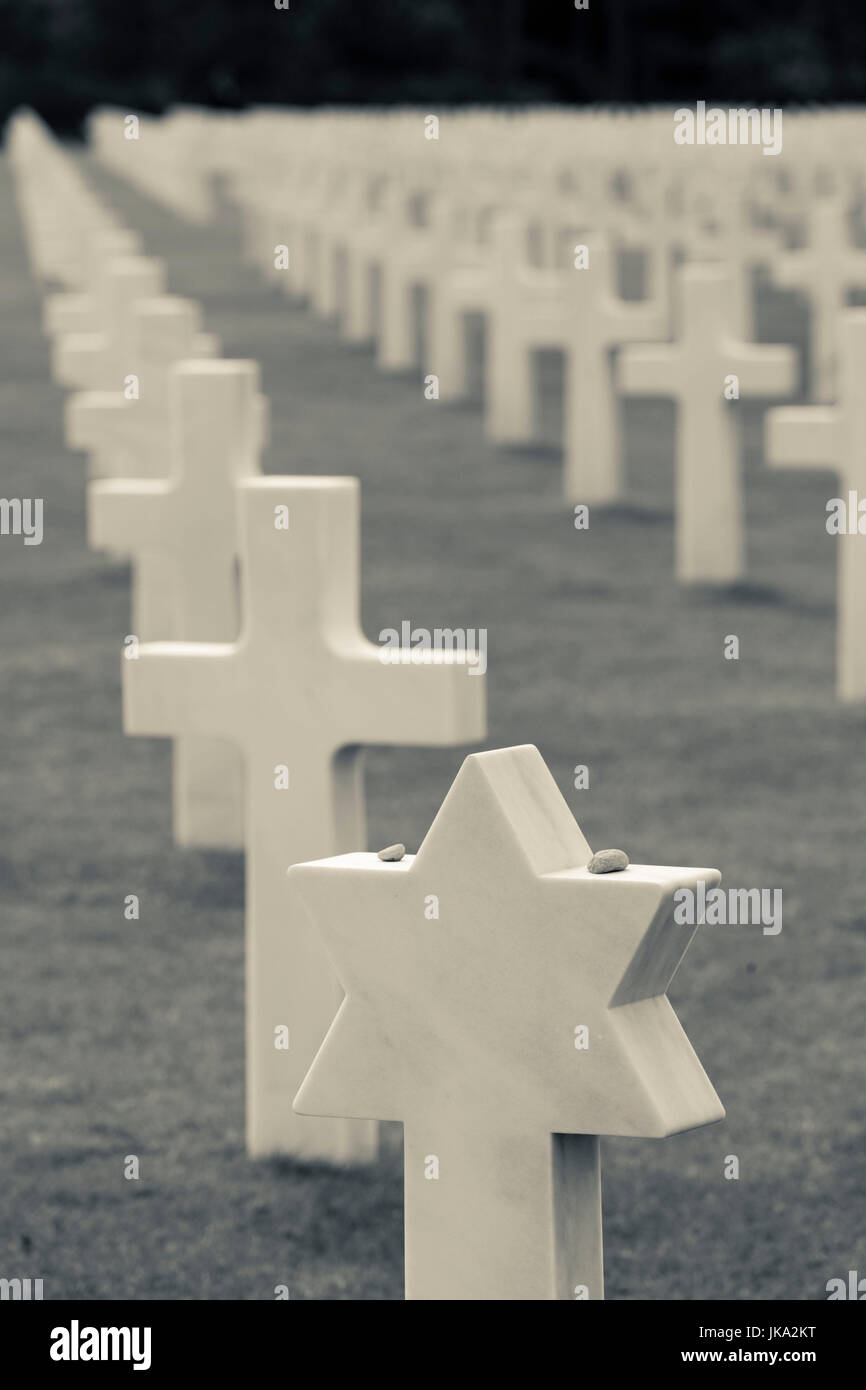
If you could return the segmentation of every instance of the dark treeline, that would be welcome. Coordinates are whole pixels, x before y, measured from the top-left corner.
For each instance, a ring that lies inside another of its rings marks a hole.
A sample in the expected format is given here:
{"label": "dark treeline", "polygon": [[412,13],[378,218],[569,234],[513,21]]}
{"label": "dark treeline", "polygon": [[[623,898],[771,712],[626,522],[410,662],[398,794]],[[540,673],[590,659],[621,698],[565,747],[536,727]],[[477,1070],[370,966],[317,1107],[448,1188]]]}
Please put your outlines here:
{"label": "dark treeline", "polygon": [[58,131],[73,133],[92,106],[108,102],[156,113],[177,102],[238,108],[251,103],[380,103],[668,101],[734,101],[761,104],[866,100],[866,8],[845,0],[723,0],[589,0],[589,9],[577,10],[573,0],[290,0],[289,10],[277,10],[272,0],[0,0],[0,121],[19,104],[33,105]]}

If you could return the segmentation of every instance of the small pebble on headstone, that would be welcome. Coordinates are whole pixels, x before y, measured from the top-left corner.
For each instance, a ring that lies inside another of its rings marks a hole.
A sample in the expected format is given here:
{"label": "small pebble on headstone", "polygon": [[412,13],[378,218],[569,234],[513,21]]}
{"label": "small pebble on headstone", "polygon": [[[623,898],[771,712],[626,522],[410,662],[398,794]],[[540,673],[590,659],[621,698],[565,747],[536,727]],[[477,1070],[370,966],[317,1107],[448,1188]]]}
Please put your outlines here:
{"label": "small pebble on headstone", "polygon": [[406,852],[405,847],[401,842],[384,848],[378,852],[378,858],[383,861],[390,862],[396,862],[402,860]]}
{"label": "small pebble on headstone", "polygon": [[608,849],[594,854],[587,865],[588,871],[594,874],[601,874],[619,871],[626,869],[630,862],[624,851],[617,849]]}

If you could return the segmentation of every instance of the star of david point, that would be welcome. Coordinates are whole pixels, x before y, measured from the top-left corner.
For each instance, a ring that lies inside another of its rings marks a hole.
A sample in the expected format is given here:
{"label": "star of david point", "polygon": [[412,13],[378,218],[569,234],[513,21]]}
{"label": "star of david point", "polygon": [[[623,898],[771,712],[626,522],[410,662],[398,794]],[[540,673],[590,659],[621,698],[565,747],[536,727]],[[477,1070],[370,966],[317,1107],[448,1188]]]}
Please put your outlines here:
{"label": "star of david point", "polygon": [[[419,1121],[428,1095],[458,1117],[493,1109],[554,1132],[662,1136],[721,1119],[725,1113],[664,993],[696,929],[674,922],[675,890],[719,882],[717,870],[636,865],[610,876],[589,873],[590,849],[536,748],[528,746],[468,756],[417,855],[385,864],[374,854],[351,854],[291,868],[289,878],[325,943],[347,996],[294,1103],[299,1113]],[[586,1027],[590,1045],[576,1061],[576,1028]],[[431,899],[436,899],[438,917],[424,916]]]}

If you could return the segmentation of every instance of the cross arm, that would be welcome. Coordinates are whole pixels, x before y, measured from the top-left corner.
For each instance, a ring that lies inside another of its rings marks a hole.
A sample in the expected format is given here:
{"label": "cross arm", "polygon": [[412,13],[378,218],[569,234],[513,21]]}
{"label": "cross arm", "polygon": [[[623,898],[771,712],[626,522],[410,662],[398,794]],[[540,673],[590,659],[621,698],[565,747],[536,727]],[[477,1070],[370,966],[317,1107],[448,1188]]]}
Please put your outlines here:
{"label": "cross arm", "polygon": [[[391,653],[364,640],[338,652],[337,659],[346,665],[346,675],[353,693],[352,710],[336,724],[343,729],[342,745],[359,742],[401,745],[440,746],[478,741],[486,733],[484,668],[472,663],[477,653],[465,653],[466,660],[455,660],[453,651],[415,651],[406,654],[419,659],[408,663],[384,664],[382,657]],[[402,658],[404,652],[393,652]]]}
{"label": "cross arm", "polygon": [[171,492],[171,485],[161,480],[116,479],[89,483],[87,494],[88,545],[94,549],[113,549],[131,555],[164,553],[170,540],[171,518],[166,504]]}
{"label": "cross arm", "polygon": [[109,346],[107,336],[100,332],[66,334],[54,340],[52,351],[52,371],[57,380],[63,385],[71,387],[85,387],[95,382]]}
{"label": "cross arm", "polygon": [[812,257],[807,251],[782,251],[772,264],[772,279],[782,289],[804,289],[812,282],[814,266]]}
{"label": "cross arm", "polygon": [[655,303],[639,304],[613,300],[607,307],[605,315],[605,336],[611,345],[629,342],[634,343],[643,343],[648,340],[659,339],[667,335],[669,316],[664,308]]}
{"label": "cross arm", "polygon": [[43,328],[46,336],[53,338],[64,334],[88,332],[91,328],[94,317],[94,305],[92,297],[83,293],[56,293],[46,298],[43,316]]}
{"label": "cross arm", "polygon": [[768,345],[747,343],[722,347],[723,356],[740,378],[740,394],[747,396],[775,396],[792,394],[796,388],[797,358],[794,348],[784,345]]}
{"label": "cross arm", "polygon": [[815,468],[838,465],[840,458],[840,423],[837,410],[827,407],[794,407],[772,409],[767,414],[765,424],[765,456],[770,467],[800,467]]}
{"label": "cross arm", "polygon": [[142,644],[137,659],[123,659],[123,727],[126,734],[172,737],[188,735],[232,738],[236,734],[235,707],[235,648],[232,644],[212,643],[159,642]]}
{"label": "cross arm", "polygon": [[616,369],[617,389],[624,395],[671,396],[676,393],[675,375],[680,361],[680,354],[672,344],[641,344],[624,347],[618,355]]}
{"label": "cross arm", "polygon": [[75,450],[92,451],[99,450],[104,451],[121,446],[125,438],[131,404],[120,391],[92,390],[77,392],[67,399],[64,411],[64,435],[68,447]]}

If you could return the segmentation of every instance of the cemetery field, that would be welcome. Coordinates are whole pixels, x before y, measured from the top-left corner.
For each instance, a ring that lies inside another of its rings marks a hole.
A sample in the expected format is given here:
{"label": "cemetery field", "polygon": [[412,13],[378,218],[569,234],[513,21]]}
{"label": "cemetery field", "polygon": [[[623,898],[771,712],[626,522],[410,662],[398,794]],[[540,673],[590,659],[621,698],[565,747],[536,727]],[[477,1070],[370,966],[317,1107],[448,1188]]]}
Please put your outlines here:
{"label": "cemetery field", "polygon": [[[825,532],[825,502],[840,490],[834,473],[769,472],[759,465],[761,406],[743,399],[749,581],[722,592],[678,587],[673,570],[673,408],[633,399],[625,409],[628,505],[594,510],[584,531],[560,499],[560,458],[554,442],[523,450],[498,450],[483,440],[478,408],[425,400],[422,373],[389,377],[242,264],[233,210],[205,230],[189,227],[83,157],[87,175],[168,266],[168,289],[199,299],[226,356],[256,358],[272,413],[266,472],[358,475],[362,485],[363,624],[369,638],[408,619],[415,627],[487,629],[489,748],[536,742],[593,849],[622,847],[634,862],[718,867],[724,887],[782,889],[783,927],[776,935],[755,926],[702,926],[669,996],[728,1113],[725,1123],[666,1140],[603,1141],[606,1295],[613,1299],[824,1300],[826,1280],[863,1266],[863,1246],[851,1218],[866,1189],[859,1116],[866,909],[863,902],[864,710],[839,705],[834,697],[835,541]],[[243,869],[240,855],[177,851],[171,842],[169,744],[121,734],[120,651],[130,621],[128,568],[85,548],[84,460],[62,445],[63,392],[51,383],[39,288],[30,280],[8,166],[0,162],[0,411],[4,496],[44,497],[45,535],[39,547],[8,536],[0,547],[3,744],[0,797],[3,948],[0,976],[0,1273],[43,1278],[46,1299],[271,1299],[281,1283],[298,1299],[402,1298],[402,1178],[396,1151],[374,1167],[349,1171],[245,1158],[243,1101]],[[418,846],[461,762],[462,750],[371,750],[368,756],[368,846]],[[804,317],[796,299],[764,290],[759,297],[759,337],[803,344]],[[544,434],[556,436],[556,373],[546,364]],[[124,898],[139,896],[140,919],[124,919]],[[139,1157],[140,1181],[123,1178],[127,1156]],[[723,657],[729,636],[739,637],[739,661]],[[588,768],[589,788],[574,787],[577,766]]]}

